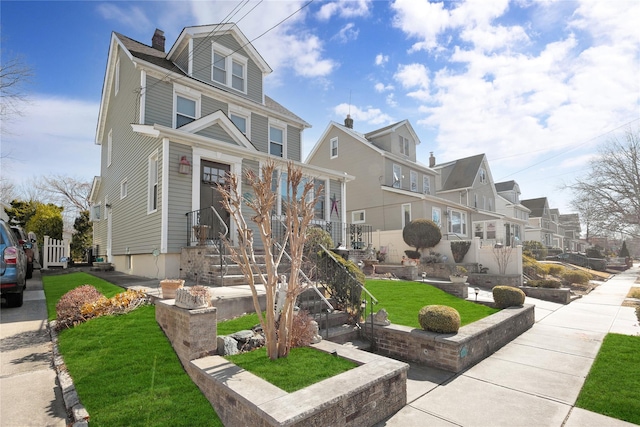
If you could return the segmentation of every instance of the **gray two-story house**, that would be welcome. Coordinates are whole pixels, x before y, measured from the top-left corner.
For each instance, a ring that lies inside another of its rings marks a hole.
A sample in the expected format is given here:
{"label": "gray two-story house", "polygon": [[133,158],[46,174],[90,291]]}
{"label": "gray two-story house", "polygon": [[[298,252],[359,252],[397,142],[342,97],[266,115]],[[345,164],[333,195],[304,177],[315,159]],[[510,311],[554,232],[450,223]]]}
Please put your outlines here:
{"label": "gray two-story house", "polygon": [[[185,27],[171,48],[166,53],[164,32],[156,30],[150,46],[117,33],[111,35],[95,142],[101,146],[101,174],[94,179],[91,195],[95,253],[120,271],[150,277],[178,277],[180,273],[180,253],[183,246],[202,244],[204,238],[217,238],[222,231],[233,240],[235,235],[234,225],[220,203],[217,185],[227,185],[227,173],[241,175],[249,169],[258,175],[266,161],[275,160],[281,170],[292,160],[313,181],[320,197],[315,213],[317,221],[343,221],[346,214],[344,199],[346,184],[351,177],[341,172],[301,163],[302,132],[311,125],[264,94],[264,79],[272,70],[235,24]],[[286,196],[286,173],[275,178],[274,192],[279,196],[274,216],[282,214],[282,198]],[[242,194],[251,198],[251,189],[246,184],[238,190]]]}

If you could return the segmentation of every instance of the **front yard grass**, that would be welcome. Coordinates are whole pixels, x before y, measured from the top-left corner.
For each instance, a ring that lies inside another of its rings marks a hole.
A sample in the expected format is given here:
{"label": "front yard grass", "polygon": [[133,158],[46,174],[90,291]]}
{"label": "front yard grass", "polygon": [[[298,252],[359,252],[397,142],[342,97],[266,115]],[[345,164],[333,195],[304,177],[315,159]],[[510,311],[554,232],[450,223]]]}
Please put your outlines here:
{"label": "front yard grass", "polygon": [[226,359],[289,393],[296,391],[323,380],[347,371],[358,366],[357,364],[341,357],[337,357],[310,347],[302,347],[292,348],[288,357],[270,360],[267,356],[265,347],[253,351],[225,357]]}
{"label": "front yard grass", "polygon": [[418,314],[421,308],[427,305],[443,305],[452,307],[459,312],[462,326],[469,324],[495,313],[500,310],[456,297],[428,284],[421,282],[371,279],[366,281],[366,287],[379,302],[372,310],[377,311],[383,308],[387,311],[390,323],[421,329],[418,319]]}
{"label": "front yard grass", "polygon": [[576,406],[594,412],[636,424],[640,424],[640,337],[617,334],[607,334],[598,353],[576,402]]}
{"label": "front yard grass", "polygon": [[[90,414],[91,426],[223,426],[209,402],[187,375],[165,335],[155,320],[155,306],[143,306],[125,315],[99,317],[70,329],[59,331],[58,345],[82,403]],[[85,273],[73,273],[57,276],[42,276],[50,319],[55,319],[55,305],[60,296],[77,286],[92,284],[109,296],[123,291],[123,289]]]}

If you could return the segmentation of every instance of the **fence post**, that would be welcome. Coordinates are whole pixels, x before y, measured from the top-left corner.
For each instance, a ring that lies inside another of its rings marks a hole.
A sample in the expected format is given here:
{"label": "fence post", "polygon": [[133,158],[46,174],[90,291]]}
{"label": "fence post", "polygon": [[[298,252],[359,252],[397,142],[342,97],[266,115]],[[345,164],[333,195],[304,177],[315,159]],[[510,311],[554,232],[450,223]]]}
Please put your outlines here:
{"label": "fence post", "polygon": [[49,241],[50,237],[46,235],[44,236],[43,253],[43,263],[42,268],[46,270],[47,268],[48,270],[49,256]]}

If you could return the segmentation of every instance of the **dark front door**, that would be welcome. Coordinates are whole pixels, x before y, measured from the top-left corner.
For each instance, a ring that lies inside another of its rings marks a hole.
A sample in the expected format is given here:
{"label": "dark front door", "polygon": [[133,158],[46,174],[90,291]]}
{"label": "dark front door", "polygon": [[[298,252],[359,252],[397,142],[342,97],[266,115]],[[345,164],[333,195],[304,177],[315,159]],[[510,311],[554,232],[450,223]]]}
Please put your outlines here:
{"label": "dark front door", "polygon": [[220,225],[218,219],[209,208],[213,207],[228,228],[230,224],[230,215],[224,208],[222,204],[222,197],[217,189],[218,185],[226,185],[226,179],[227,175],[230,171],[230,165],[203,160],[202,159],[200,177],[201,175],[200,199],[201,211],[200,224],[206,224],[210,226],[209,238],[218,238],[220,234],[224,229]]}

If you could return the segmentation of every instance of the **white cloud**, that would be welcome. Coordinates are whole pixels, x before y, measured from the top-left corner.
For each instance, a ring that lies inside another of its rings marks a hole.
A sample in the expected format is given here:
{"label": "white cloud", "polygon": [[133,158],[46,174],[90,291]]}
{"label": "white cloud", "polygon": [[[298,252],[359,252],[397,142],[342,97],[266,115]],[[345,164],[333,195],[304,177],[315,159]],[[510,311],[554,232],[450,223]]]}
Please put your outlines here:
{"label": "white cloud", "polygon": [[26,182],[35,177],[55,173],[81,177],[89,181],[100,172],[100,147],[94,144],[95,134],[99,104],[72,99],[50,97],[34,95],[23,116],[15,119],[14,126],[15,132],[11,135],[4,136],[2,146],[3,155],[2,164],[3,175],[17,183]]}
{"label": "white cloud", "polygon": [[371,106],[367,106],[363,108],[344,103],[334,106],[334,112],[336,115],[344,118],[349,113],[354,120],[354,122],[365,122],[371,125],[379,126],[380,125],[385,125],[393,122],[392,117],[378,109]]}
{"label": "white cloud", "polygon": [[343,18],[366,17],[369,13],[369,9],[371,4],[371,0],[358,0],[356,1],[348,1],[330,2],[323,5],[317,13],[316,16],[320,21],[328,21],[332,16],[336,15]]}
{"label": "white cloud", "polygon": [[377,54],[375,58],[375,65],[380,66],[382,66],[389,62],[389,57],[388,55],[384,55],[380,53],[381,54]]}
{"label": "white cloud", "polygon": [[398,103],[395,101],[395,97],[393,93],[391,93],[387,95],[386,100],[387,105],[388,105],[393,108],[397,107]]}
{"label": "white cloud", "polygon": [[144,11],[140,7],[134,6],[130,6],[122,7],[113,3],[102,3],[97,6],[98,12],[107,20],[112,20],[134,29],[147,28],[152,26],[151,22],[147,17]]}
{"label": "white cloud", "polygon": [[376,92],[381,93],[388,91],[394,90],[394,86],[392,85],[385,85],[382,83],[379,82],[374,85],[374,90],[375,88]]}
{"label": "white cloud", "polygon": [[400,82],[404,88],[412,88],[417,87],[421,89],[429,89],[429,80],[428,71],[425,65],[417,63],[405,65],[400,65],[394,77],[396,81]]}
{"label": "white cloud", "polygon": [[355,24],[349,23],[342,27],[339,31],[332,39],[336,39],[342,43],[345,43],[352,40],[356,40],[358,38],[359,30],[355,28]]}

